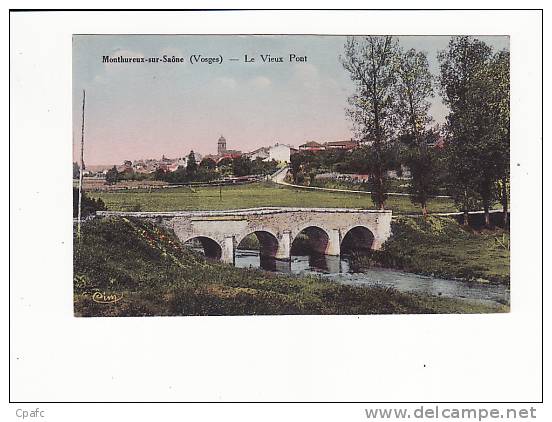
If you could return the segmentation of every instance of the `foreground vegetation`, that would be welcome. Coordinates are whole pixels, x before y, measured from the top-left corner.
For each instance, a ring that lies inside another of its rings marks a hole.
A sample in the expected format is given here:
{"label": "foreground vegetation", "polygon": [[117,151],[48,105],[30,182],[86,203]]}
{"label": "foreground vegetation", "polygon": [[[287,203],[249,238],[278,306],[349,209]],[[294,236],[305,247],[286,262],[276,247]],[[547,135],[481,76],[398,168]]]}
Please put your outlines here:
{"label": "foreground vegetation", "polygon": [[75,238],[74,265],[74,308],[76,316],[230,315],[277,314],[380,314],[403,313],[477,313],[506,311],[506,307],[483,305],[459,300],[403,293],[387,288],[368,288],[347,286],[313,277],[296,277],[273,274],[258,270],[240,269],[224,264],[205,260],[202,256],[182,246],[174,235],[148,223],[131,219],[106,218],[89,221],[84,225],[80,242]]}
{"label": "foreground vegetation", "polygon": [[[130,191],[104,192],[89,192],[90,197],[102,199],[108,209],[116,211],[162,211],[185,210],[215,210],[258,207],[283,206],[292,207],[341,207],[371,209],[376,208],[370,196],[362,193],[347,193],[315,191],[287,187],[268,182],[243,185],[223,187],[221,192],[218,187],[213,187],[161,189],[138,189]],[[394,197],[387,199],[387,209],[391,209],[396,214],[420,213],[420,209],[411,203],[408,197]],[[456,212],[453,202],[447,198],[437,198],[431,201],[431,208],[433,212]]]}
{"label": "foreground vegetation", "polygon": [[358,270],[372,266],[382,266],[422,274],[473,281],[487,281],[508,284],[510,277],[509,262],[510,264],[509,232],[503,229],[485,230],[477,231],[463,228],[454,219],[441,217],[416,218],[408,217],[398,217],[392,223],[392,236],[384,245],[382,251],[373,251],[370,256],[358,256],[353,258],[354,268]]}

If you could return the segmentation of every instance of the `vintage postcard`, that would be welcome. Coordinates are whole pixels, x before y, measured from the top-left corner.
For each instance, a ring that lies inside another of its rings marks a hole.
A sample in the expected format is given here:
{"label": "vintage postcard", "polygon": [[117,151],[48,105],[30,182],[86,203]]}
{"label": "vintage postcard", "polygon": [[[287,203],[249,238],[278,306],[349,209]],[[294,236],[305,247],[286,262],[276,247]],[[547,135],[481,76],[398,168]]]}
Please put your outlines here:
{"label": "vintage postcard", "polygon": [[73,35],[73,229],[74,315],[81,317],[153,316],[474,313],[510,312],[510,40],[508,36],[286,35]]}

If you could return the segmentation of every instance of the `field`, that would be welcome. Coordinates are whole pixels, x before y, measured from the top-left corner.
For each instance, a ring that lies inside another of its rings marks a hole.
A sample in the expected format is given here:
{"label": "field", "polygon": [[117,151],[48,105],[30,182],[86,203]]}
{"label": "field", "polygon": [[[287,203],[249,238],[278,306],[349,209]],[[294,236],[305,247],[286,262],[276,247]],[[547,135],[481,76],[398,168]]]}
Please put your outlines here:
{"label": "field", "polygon": [[[168,182],[153,180],[126,180],[120,181],[113,185],[109,185],[105,183],[105,179],[101,178],[83,178],[83,189],[88,192],[95,191],[112,191],[128,189],[140,189],[138,188],[146,189],[159,187],[168,185]],[[78,180],[73,180],[73,186],[78,188]]]}
{"label": "field", "polygon": [[[89,192],[90,197],[101,198],[109,210],[120,211],[163,211],[186,210],[216,210],[271,206],[304,207],[338,207],[371,209],[375,208],[370,195],[362,194],[314,191],[287,187],[268,182],[223,187],[221,197],[218,187],[159,189],[146,190],[140,189],[129,191],[101,192]],[[401,197],[393,196],[388,198],[386,208],[391,210],[396,214],[420,213],[420,208],[412,204],[408,197]],[[437,198],[429,202],[429,212],[453,212],[457,211],[451,199],[445,198]]]}
{"label": "field", "polygon": [[174,234],[139,220],[120,218],[93,219],[83,225],[81,242],[74,240],[74,310],[76,316],[228,315],[280,314],[381,314],[414,313],[482,313],[507,311],[507,307],[478,304],[460,300],[423,295],[401,293],[393,289],[378,287],[371,288],[347,286],[313,277],[292,277],[256,270],[235,268],[230,265],[209,261],[180,244]]}

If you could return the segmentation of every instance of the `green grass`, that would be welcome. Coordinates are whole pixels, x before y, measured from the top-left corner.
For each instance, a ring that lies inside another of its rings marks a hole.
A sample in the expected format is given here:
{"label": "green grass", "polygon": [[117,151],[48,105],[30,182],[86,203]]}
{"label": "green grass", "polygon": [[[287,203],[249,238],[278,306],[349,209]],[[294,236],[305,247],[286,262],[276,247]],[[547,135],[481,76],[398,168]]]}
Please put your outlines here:
{"label": "green grass", "polygon": [[464,228],[451,218],[439,217],[418,218],[400,217],[392,222],[392,236],[383,246],[383,250],[374,252],[370,257],[356,257],[355,264],[359,270],[374,265],[380,265],[412,272],[449,278],[457,278],[470,281],[488,281],[508,284],[510,277],[510,267],[509,232],[501,229],[476,231]]}
{"label": "green grass", "polygon": [[[370,189],[367,183],[356,183],[351,181],[332,179],[325,178],[323,179],[315,179],[309,186],[321,187],[325,188],[336,189],[343,189],[352,190],[369,191]],[[389,184],[389,192],[408,193],[409,182],[407,181],[395,179],[390,179],[386,182]]]}
{"label": "green grass", "polygon": [[[476,304],[466,301],[403,293],[387,288],[371,288],[347,286],[313,277],[295,277],[264,272],[259,270],[239,269],[229,265],[208,261],[182,245],[173,234],[149,223],[133,219],[105,218],[90,221],[83,225],[81,242],[74,242],[74,309],[77,316],[157,316],[196,315],[313,314],[382,314],[405,313],[478,313],[507,311],[507,307]],[[120,298],[114,303],[98,303],[92,299],[96,295]]]}
{"label": "green grass", "polygon": [[[102,199],[109,210],[122,211],[164,211],[187,210],[216,210],[270,206],[305,207],[339,207],[371,209],[375,208],[370,196],[366,194],[323,192],[280,186],[269,182],[235,186],[223,187],[221,201],[218,187],[154,189],[149,192],[145,190],[106,192],[90,192],[89,196]],[[412,204],[408,197],[395,197],[389,197],[385,207],[397,214],[420,213],[420,208]],[[430,200],[429,207],[430,212],[452,212],[457,211],[451,199],[445,198]]]}

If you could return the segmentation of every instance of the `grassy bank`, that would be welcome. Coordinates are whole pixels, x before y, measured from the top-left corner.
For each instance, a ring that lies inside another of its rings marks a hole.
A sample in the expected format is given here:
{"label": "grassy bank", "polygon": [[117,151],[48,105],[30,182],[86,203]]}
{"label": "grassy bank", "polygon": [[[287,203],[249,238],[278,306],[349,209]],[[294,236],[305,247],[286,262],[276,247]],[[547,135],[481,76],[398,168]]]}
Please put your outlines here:
{"label": "grassy bank", "polygon": [[[222,187],[222,200],[218,187],[184,188],[123,191],[111,192],[89,192],[90,197],[101,198],[109,210],[120,211],[162,211],[185,210],[216,210],[271,206],[304,207],[341,207],[371,209],[376,208],[369,194],[314,191],[287,187],[268,182],[236,186]],[[420,213],[420,208],[412,204],[408,197],[394,197],[389,198],[385,207],[398,214]],[[453,212],[457,211],[452,201],[447,198],[436,198],[430,202],[430,212]]]}
{"label": "grassy bank", "polygon": [[322,280],[315,277],[293,277],[269,273],[258,270],[238,269],[229,265],[208,261],[180,244],[174,235],[150,224],[135,219],[94,219],[84,225],[81,243],[75,241],[74,266],[74,307],[76,316],[228,315],[275,314],[379,314],[402,313],[473,313],[500,312],[508,309],[458,300],[401,293],[393,289],[352,287]]}
{"label": "grassy bank", "polygon": [[405,270],[405,271],[448,278],[456,278],[472,281],[488,281],[509,284],[510,270],[509,232],[501,229],[476,231],[471,229],[466,230],[451,218],[437,217],[420,218],[398,217],[392,223],[393,236],[383,245],[383,250],[374,252],[369,256],[354,257],[353,261],[356,269],[366,268],[374,265]]}

